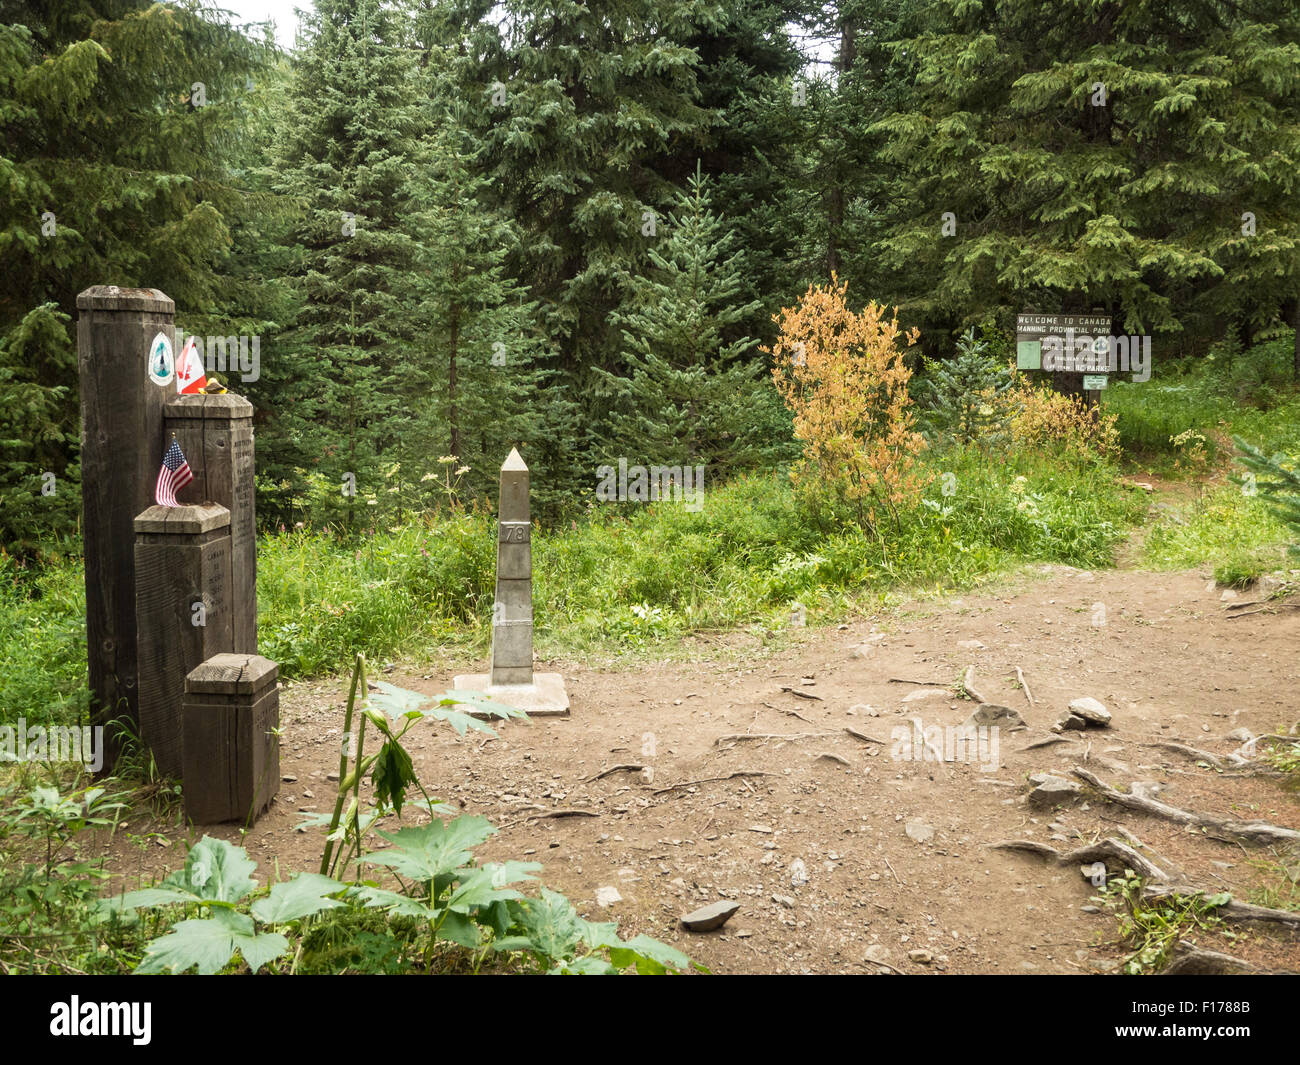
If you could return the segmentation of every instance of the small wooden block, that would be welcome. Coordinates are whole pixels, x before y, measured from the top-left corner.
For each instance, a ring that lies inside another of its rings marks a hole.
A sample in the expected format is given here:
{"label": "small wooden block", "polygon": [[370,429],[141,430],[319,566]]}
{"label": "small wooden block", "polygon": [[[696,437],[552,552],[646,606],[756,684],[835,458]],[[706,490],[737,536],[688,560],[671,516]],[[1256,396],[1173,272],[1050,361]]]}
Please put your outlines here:
{"label": "small wooden block", "polygon": [[196,825],[236,821],[251,823],[265,811],[278,792],[280,783],[279,737],[275,734],[279,721],[278,664],[257,655],[223,653],[211,656],[187,674],[183,706],[184,754],[183,792],[187,817]]}

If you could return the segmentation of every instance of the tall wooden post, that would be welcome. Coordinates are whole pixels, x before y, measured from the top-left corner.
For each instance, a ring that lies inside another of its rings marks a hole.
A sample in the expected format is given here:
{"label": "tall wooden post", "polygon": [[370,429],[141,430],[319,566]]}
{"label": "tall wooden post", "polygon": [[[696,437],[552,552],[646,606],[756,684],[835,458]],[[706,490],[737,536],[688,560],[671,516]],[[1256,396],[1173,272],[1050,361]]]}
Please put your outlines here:
{"label": "tall wooden post", "polygon": [[[121,716],[138,726],[139,712],[133,521],[150,503],[161,463],[162,410],[168,391],[148,379],[148,351],[157,332],[174,338],[174,302],[159,290],[93,286],[78,295],[78,351],[81,409],[81,462],[89,682],[92,698],[92,724],[101,725]],[[105,729],[105,773],[111,771],[121,748],[113,729]]]}
{"label": "tall wooden post", "polygon": [[231,559],[230,513],[226,508],[212,504],[173,507],[151,506],[135,519],[136,602],[140,676],[140,733],[163,777],[181,778],[184,770],[182,708],[187,675],[208,658],[230,650],[232,635],[230,563]]}
{"label": "tall wooden post", "polygon": [[232,646],[226,650],[237,653],[255,654],[257,650],[255,480],[252,404],[242,396],[226,395],[177,395],[168,400],[164,412],[164,440],[174,432],[195,479],[178,493],[178,502],[209,502],[223,506],[230,511]]}

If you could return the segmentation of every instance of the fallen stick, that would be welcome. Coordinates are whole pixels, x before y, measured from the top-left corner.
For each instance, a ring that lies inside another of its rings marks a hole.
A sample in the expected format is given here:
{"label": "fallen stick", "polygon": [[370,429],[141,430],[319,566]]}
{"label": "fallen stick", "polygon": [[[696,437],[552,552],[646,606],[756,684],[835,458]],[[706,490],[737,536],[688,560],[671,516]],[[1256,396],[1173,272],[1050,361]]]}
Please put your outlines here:
{"label": "fallen stick", "polygon": [[844,731],[852,737],[861,741],[885,746],[885,741],[879,740],[869,736],[850,727],[845,727]]}
{"label": "fallen stick", "polygon": [[779,707],[765,701],[761,705],[774,710],[792,716],[811,724],[812,722],[796,711]]}
{"label": "fallen stick", "polygon": [[786,734],[761,733],[729,734],[717,737],[714,742],[714,746],[729,743],[752,740],[756,741],[779,740],[785,741],[832,736],[834,732],[812,732],[808,733]]}
{"label": "fallen stick", "polygon": [[599,812],[581,809],[570,808],[544,812],[529,816],[502,826],[503,829],[536,820],[575,817],[596,817],[600,816]]}
{"label": "fallen stick", "polygon": [[652,794],[657,795],[704,783],[723,781],[739,778],[755,776],[777,775],[766,771],[737,771],[727,775],[698,779],[679,783],[655,790]]}
{"label": "fallen stick", "polygon": [[1015,670],[1019,682],[1024,692],[1030,707],[1034,708],[1035,704],[1027,682],[1020,667],[1016,665]]}
{"label": "fallen stick", "polygon": [[646,767],[641,764],[619,764],[599,772],[590,777],[584,779],[581,783],[588,783],[605,777],[621,771],[630,771],[634,772],[642,770]]}
{"label": "fallen stick", "polygon": [[968,695],[977,702],[981,704],[986,704],[989,700],[974,687],[975,666],[972,664],[966,668],[962,684],[963,688]]}
{"label": "fallen stick", "polygon": [[823,697],[817,694],[811,693],[799,688],[781,685],[780,690],[804,699],[818,701],[824,701]]}
{"label": "fallen stick", "polygon": [[919,680],[904,678],[892,677],[887,679],[889,683],[898,683],[932,687],[951,688],[953,684],[949,681],[939,681]]}
{"label": "fallen stick", "polygon": [[1300,831],[1284,828],[1260,821],[1227,821],[1193,813],[1155,800],[1121,792],[1103,783],[1092,773],[1077,766],[1072,769],[1072,774],[1094,787],[1106,798],[1122,806],[1181,824],[1203,829],[1212,837],[1226,840],[1268,844],[1300,844]]}

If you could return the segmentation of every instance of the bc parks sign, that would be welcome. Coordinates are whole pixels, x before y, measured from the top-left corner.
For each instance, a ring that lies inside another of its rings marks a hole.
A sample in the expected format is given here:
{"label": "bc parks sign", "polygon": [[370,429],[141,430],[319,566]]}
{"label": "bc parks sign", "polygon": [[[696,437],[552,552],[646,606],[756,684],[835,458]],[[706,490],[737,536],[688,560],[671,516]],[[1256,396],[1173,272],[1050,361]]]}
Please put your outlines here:
{"label": "bc parks sign", "polygon": [[1134,382],[1142,382],[1150,379],[1150,336],[1117,336],[1110,335],[1111,318],[1105,315],[1022,314],[1017,317],[1017,368],[1024,369],[1087,374],[1092,379],[1084,383],[1084,389],[1094,390],[1105,385],[1098,385],[1094,375],[1130,371]]}

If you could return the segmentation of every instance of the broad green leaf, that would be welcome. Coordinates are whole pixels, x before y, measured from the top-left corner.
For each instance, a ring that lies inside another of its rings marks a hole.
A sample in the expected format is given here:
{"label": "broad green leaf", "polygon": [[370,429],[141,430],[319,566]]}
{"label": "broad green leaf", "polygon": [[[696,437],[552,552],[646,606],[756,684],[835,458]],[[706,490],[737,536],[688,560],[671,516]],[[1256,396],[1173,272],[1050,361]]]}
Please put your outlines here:
{"label": "broad green leaf", "polygon": [[490,863],[475,869],[458,871],[457,882],[444,904],[447,909],[467,915],[472,909],[488,906],[496,902],[523,899],[522,894],[506,886],[512,883],[537,879],[530,874],[541,869],[541,864],[510,861],[501,864]]}
{"label": "broad green leaf", "polygon": [[436,919],[440,911],[433,909],[423,902],[403,894],[371,886],[367,886],[357,890],[354,895],[363,901],[366,908],[387,909],[398,915],[419,917],[431,920]]}
{"label": "broad green leaf", "polygon": [[[577,955],[583,939],[583,923],[567,898],[542,886],[538,899],[527,898],[511,904],[522,935],[508,938],[497,943],[496,950],[528,950],[555,961],[561,961]],[[521,938],[524,945],[518,945]]]}
{"label": "broad green leaf", "polygon": [[422,882],[453,873],[472,860],[472,848],[486,841],[496,830],[483,817],[463,816],[446,823],[435,820],[428,825],[401,829],[394,833],[377,833],[394,844],[390,849],[368,853],[363,859],[366,863],[388,866],[404,877]]}
{"label": "broad green leaf", "polygon": [[429,716],[446,719],[443,715],[450,714],[465,716],[463,711],[456,711],[454,707],[463,704],[472,706],[475,711],[485,713],[504,719],[516,719],[529,720],[526,712],[491,699],[482,692],[453,690],[444,694],[438,698],[438,705],[424,712]]}
{"label": "broad green leaf", "polygon": [[151,942],[146,949],[144,958],[135,971],[138,975],[166,972],[183,973],[196,966],[200,975],[212,975],[224,968],[238,950],[254,973],[271,960],[288,953],[292,948],[284,936],[274,933],[255,933],[252,920],[245,915],[229,910],[217,910],[211,918],[183,920],[175,924],[169,934]]}
{"label": "broad green leaf", "polygon": [[619,969],[601,956],[590,955],[569,962],[562,962],[546,974],[549,975],[618,975]]}
{"label": "broad green leaf", "polygon": [[643,934],[625,942],[625,946],[644,956],[652,959],[670,967],[682,969],[689,966],[690,960],[685,954],[670,946]]}
{"label": "broad green leaf", "polygon": [[289,881],[276,883],[272,886],[268,897],[255,901],[251,906],[252,915],[265,924],[279,924],[295,920],[329,909],[341,907],[346,904],[327,896],[346,890],[347,885],[316,873],[301,873]]}
{"label": "broad green leaf", "polygon": [[580,924],[583,940],[592,948],[622,946],[622,939],[617,935],[617,922],[589,922],[580,918]]}
{"label": "broad green leaf", "polygon": [[448,912],[443,920],[438,930],[436,938],[450,941],[472,950],[478,949],[481,944],[481,935],[478,925],[469,917],[460,913]]}
{"label": "broad green leaf", "polygon": [[184,868],[169,875],[158,887],[127,893],[120,904],[126,908],[161,905],[175,902],[233,904],[258,886],[250,875],[257,867],[242,847],[236,847],[225,841],[205,836],[188,851]]}
{"label": "broad green leaf", "polygon": [[434,697],[395,686],[386,682],[373,682],[378,690],[370,693],[369,700],[373,705],[381,709],[390,719],[402,716],[432,701]]}

